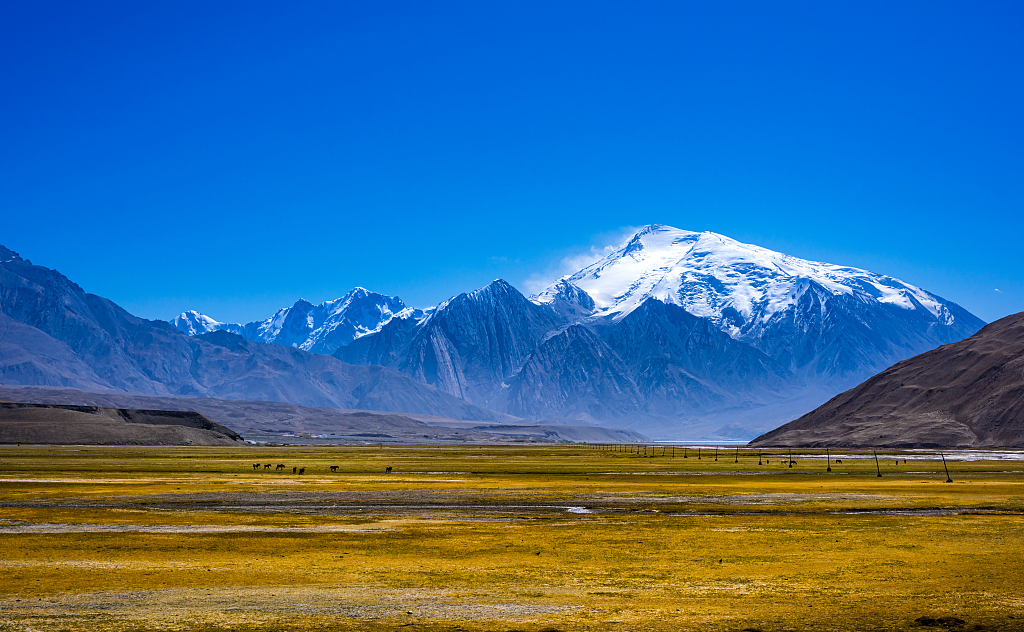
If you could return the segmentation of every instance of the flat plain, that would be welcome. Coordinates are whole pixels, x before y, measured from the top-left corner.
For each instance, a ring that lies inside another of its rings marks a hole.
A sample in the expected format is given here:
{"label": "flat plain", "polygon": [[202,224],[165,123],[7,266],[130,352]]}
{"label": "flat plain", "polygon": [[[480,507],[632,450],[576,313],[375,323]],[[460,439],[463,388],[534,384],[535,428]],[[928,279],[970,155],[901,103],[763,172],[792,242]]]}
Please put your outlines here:
{"label": "flat plain", "polygon": [[825,453],[800,451],[790,468],[788,451],[748,449],[701,449],[646,448],[642,451],[579,446],[83,447],[0,446],[0,630],[565,630],[1024,630],[1024,460],[951,460],[949,484],[939,455],[889,452],[878,454],[845,452],[827,473]]}

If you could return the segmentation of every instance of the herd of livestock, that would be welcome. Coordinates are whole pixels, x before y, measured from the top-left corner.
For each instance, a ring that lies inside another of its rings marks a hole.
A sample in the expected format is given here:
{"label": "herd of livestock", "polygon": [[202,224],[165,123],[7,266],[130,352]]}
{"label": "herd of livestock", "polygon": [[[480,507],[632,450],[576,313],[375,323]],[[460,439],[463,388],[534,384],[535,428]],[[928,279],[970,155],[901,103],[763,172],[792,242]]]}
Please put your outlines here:
{"label": "herd of livestock", "polygon": [[[266,463],[267,464],[252,463],[253,470],[270,470],[273,466],[275,471],[287,470],[285,464],[278,464],[274,468],[274,464]],[[305,474],[306,467],[292,467],[292,474],[296,474],[301,475]],[[333,465],[329,466],[330,472],[337,472],[339,466]],[[385,473],[391,473],[394,469],[390,466],[385,468]]]}

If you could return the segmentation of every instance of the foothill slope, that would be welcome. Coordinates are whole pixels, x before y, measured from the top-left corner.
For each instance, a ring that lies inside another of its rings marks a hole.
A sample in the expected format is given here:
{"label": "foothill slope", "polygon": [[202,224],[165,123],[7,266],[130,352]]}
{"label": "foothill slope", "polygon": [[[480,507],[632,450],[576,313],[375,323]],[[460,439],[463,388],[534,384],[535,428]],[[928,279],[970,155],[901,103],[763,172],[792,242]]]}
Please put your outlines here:
{"label": "foothill slope", "polygon": [[946,345],[898,363],[852,389],[837,396],[819,408],[752,441],[751,446],[826,447],[1024,447],[1024,313],[1018,313],[989,324],[976,334],[962,341]]}

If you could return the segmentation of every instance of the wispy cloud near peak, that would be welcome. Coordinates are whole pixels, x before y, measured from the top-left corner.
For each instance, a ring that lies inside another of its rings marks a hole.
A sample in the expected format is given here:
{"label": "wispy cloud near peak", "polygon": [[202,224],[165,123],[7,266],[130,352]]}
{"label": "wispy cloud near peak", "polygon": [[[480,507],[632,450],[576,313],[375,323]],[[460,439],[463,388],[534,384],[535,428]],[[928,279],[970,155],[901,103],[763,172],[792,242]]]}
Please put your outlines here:
{"label": "wispy cloud near peak", "polygon": [[537,294],[545,289],[561,277],[574,273],[612,253],[635,234],[641,228],[637,226],[626,226],[614,231],[599,234],[594,237],[591,244],[587,248],[571,251],[566,254],[557,261],[553,262],[542,272],[532,274],[524,283],[526,290],[531,294]]}

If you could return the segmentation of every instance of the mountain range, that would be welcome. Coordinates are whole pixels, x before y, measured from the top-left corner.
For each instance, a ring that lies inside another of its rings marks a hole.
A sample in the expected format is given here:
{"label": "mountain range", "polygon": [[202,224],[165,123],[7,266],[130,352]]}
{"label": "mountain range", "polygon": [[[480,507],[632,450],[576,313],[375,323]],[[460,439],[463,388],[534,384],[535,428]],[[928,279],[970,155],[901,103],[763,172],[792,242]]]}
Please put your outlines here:
{"label": "mountain range", "polygon": [[55,270],[38,266],[0,245],[0,384],[78,388],[87,391],[113,391],[162,396],[214,397],[223,399],[289,402],[303,406],[421,412],[459,419],[505,422],[511,418],[477,406],[385,367],[347,365],[328,355],[312,353],[295,348],[252,341],[224,330],[187,336],[169,323],[138,318],[107,299],[90,294]]}
{"label": "mountain range", "polygon": [[642,228],[612,253],[528,298],[502,279],[426,310],[411,309],[399,299],[356,288],[337,300],[314,305],[302,299],[265,320],[244,325],[223,323],[192,310],[167,323],[139,320],[104,299],[86,293],[59,274],[10,256],[0,267],[0,325],[17,331],[15,344],[0,343],[1,378],[9,383],[62,385],[88,389],[109,388],[132,392],[283,401],[304,405],[422,412],[466,419],[523,418],[630,428],[662,438],[749,438],[806,413],[829,398],[898,361],[974,334],[985,323],[954,303],[900,280],[863,270],[803,260],[717,235],[653,225]]}
{"label": "mountain range", "polygon": [[[362,327],[331,353],[351,365],[386,366],[476,405],[520,417],[570,419],[579,422],[639,428],[662,437],[747,438],[802,414],[836,394],[900,360],[971,335],[985,324],[958,305],[898,279],[850,267],[807,261],[708,232],[692,232],[661,225],[647,225],[603,259],[561,279],[529,298],[501,279],[424,311],[408,310],[399,299],[356,289],[373,307],[361,307]],[[317,324],[293,328],[302,335],[280,338],[282,343],[316,350]],[[282,312],[262,324],[263,330],[286,330],[281,317]],[[256,339],[256,322],[239,333]],[[333,310],[338,320],[348,318],[346,308]],[[323,305],[349,305],[348,296]]]}

